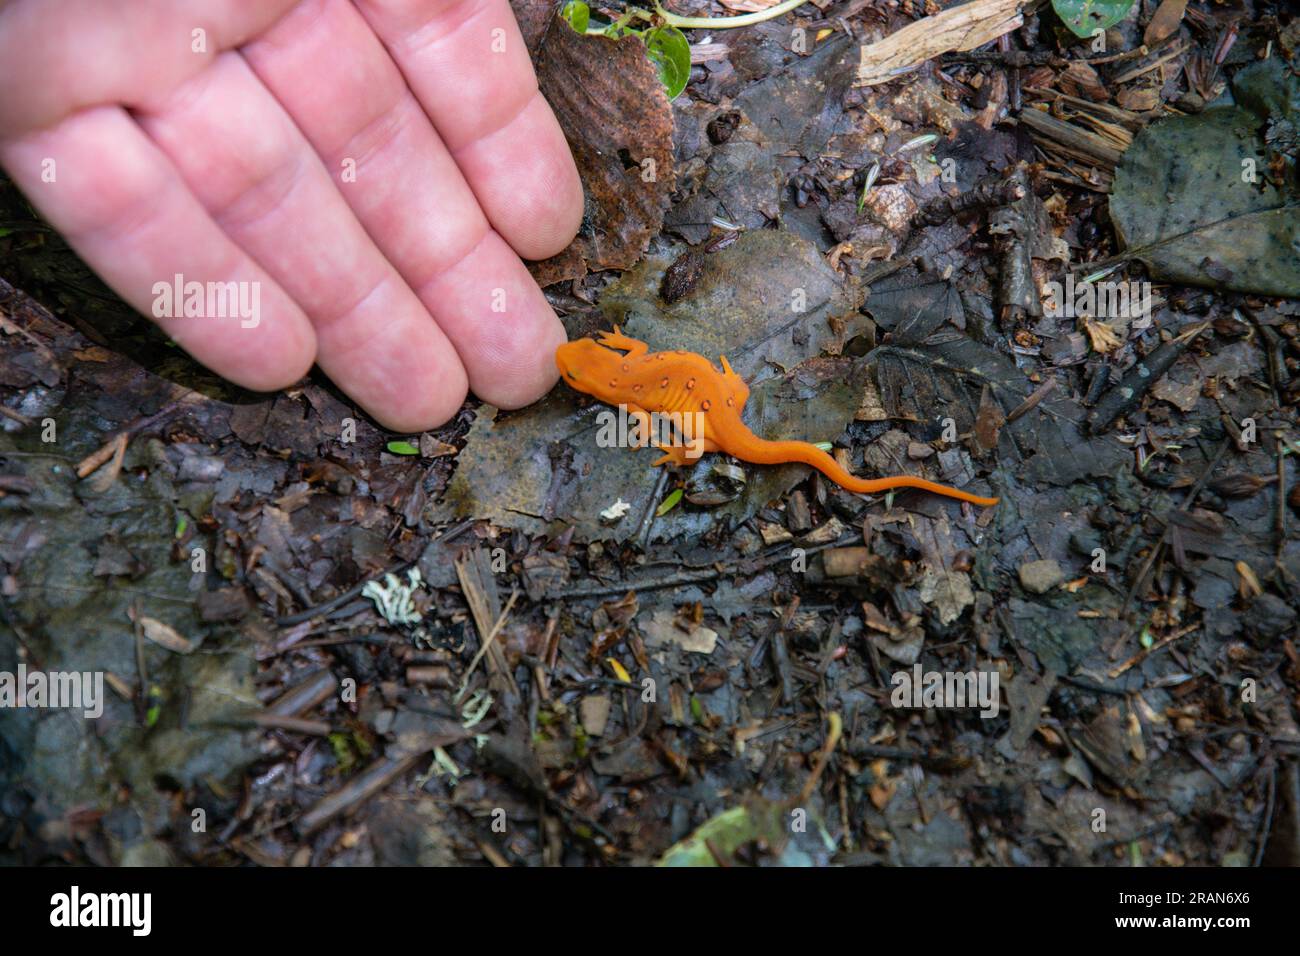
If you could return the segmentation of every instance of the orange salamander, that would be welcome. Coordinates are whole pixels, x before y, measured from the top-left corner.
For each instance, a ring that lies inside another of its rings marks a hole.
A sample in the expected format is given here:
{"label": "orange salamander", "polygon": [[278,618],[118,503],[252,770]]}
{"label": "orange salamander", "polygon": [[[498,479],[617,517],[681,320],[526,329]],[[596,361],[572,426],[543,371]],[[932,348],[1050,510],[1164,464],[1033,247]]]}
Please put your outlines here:
{"label": "orange salamander", "polygon": [[[705,429],[700,444],[702,452],[724,452],[738,459],[757,464],[801,463],[811,466],[842,487],[854,493],[872,494],[900,488],[915,488],[982,506],[994,506],[999,499],[982,497],[921,478],[903,475],[871,480],[855,477],[839,465],[834,458],[811,443],[800,441],[767,441],[753,434],[742,422],[741,413],[750,389],[723,356],[721,373],[703,356],[685,351],[650,352],[647,343],[624,335],[615,326],[614,331],[601,333],[599,342],[584,338],[560,345],[555,360],[563,378],[573,388],[609,404],[624,406],[630,416],[646,423],[652,413],[699,413]],[[653,464],[685,464],[689,457],[685,445],[657,445],[665,454]]]}

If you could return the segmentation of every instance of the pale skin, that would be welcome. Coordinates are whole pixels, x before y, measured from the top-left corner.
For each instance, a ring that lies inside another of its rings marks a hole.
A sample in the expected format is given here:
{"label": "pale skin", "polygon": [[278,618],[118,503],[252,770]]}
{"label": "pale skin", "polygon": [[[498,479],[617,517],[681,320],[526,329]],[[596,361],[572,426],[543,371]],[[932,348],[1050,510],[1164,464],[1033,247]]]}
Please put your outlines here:
{"label": "pale skin", "polygon": [[433,428],[453,417],[469,391],[500,408],[516,408],[540,398],[556,381],[553,355],[565,332],[522,261],[556,254],[575,236],[582,216],[582,187],[561,130],[542,96],[508,0],[0,0],[0,164],[32,203],[110,287],[148,316],[156,283],[180,274],[201,282],[257,282],[261,317],[255,327],[195,317],[157,319],[162,328],[196,359],[231,381],[260,391],[287,387],[316,364],[377,422],[403,433]]}

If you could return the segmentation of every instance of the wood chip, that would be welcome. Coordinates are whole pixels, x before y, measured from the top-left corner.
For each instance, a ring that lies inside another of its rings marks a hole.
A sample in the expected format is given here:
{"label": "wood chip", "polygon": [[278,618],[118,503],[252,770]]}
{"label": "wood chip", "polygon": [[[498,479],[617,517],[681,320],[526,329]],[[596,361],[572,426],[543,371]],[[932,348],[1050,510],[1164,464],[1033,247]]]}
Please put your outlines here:
{"label": "wood chip", "polygon": [[1026,0],[975,0],[914,22],[879,41],[863,46],[856,82],[858,86],[878,85],[894,79],[930,59],[947,52],[972,50],[1020,27],[1023,21],[1020,11]]}
{"label": "wood chip", "polygon": [[144,637],[151,642],[176,653],[185,654],[191,653],[196,646],[194,642],[182,635],[173,628],[157,619],[145,616],[140,616],[139,623]]}

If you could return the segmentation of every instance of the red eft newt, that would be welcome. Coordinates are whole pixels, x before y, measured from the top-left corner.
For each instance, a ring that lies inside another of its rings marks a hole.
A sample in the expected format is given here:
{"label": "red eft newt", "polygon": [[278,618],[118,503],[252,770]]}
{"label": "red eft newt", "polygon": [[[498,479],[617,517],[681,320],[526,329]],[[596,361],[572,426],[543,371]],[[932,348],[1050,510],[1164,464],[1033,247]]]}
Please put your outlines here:
{"label": "red eft newt", "polygon": [[[602,332],[598,342],[585,338],[565,343],[557,349],[556,362],[563,379],[573,388],[612,405],[623,405],[630,416],[648,424],[651,413],[700,413],[704,428],[701,452],[724,452],[738,459],[757,464],[802,463],[817,469],[832,481],[851,492],[869,494],[901,488],[915,488],[982,506],[994,506],[999,499],[982,497],[907,474],[872,480],[855,477],[839,465],[834,458],[811,443],[800,441],[767,441],[753,434],[742,422],[741,413],[750,389],[722,356],[720,373],[706,357],[685,351],[650,352],[647,343],[624,335],[615,327],[613,332]],[[659,445],[665,454],[653,464],[686,464],[688,457],[685,445]]]}

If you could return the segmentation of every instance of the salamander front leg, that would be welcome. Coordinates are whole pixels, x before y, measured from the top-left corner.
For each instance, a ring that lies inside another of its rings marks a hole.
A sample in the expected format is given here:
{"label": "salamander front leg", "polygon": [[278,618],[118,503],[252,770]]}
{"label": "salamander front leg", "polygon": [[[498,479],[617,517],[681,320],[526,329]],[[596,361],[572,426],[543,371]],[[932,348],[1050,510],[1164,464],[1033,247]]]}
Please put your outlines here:
{"label": "salamander front leg", "polygon": [[626,358],[638,358],[648,353],[649,347],[645,342],[623,335],[615,325],[613,331],[600,333],[599,343],[608,348],[626,351]]}

